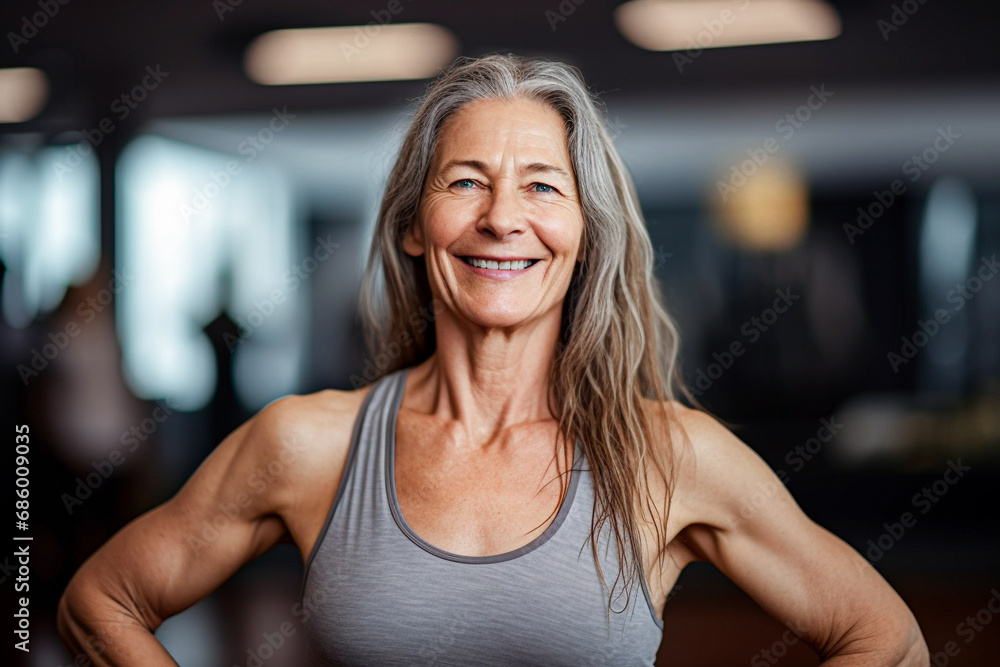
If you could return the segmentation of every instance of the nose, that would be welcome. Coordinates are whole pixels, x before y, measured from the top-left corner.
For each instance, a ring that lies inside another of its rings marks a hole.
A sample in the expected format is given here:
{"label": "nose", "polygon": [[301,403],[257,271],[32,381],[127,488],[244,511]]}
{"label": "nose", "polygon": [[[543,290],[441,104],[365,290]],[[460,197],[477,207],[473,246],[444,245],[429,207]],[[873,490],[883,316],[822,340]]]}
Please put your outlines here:
{"label": "nose", "polygon": [[526,214],[523,201],[515,185],[511,180],[503,179],[496,184],[476,227],[478,231],[492,235],[497,239],[503,239],[512,234],[523,232],[527,225]]}

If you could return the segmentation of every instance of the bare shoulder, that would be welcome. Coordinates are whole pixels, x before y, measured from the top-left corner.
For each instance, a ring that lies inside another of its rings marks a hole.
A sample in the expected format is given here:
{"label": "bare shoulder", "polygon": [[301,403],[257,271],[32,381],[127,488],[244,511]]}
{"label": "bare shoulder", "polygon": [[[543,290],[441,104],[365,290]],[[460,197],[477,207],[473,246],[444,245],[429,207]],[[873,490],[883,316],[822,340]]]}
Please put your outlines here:
{"label": "bare shoulder", "polygon": [[324,444],[337,439],[337,435],[350,434],[354,419],[370,387],[352,391],[327,389],[310,394],[290,395],[276,400],[269,404],[253,417],[254,430],[274,445],[301,449],[305,452],[325,449]]}
{"label": "bare shoulder", "polygon": [[328,389],[308,394],[287,396],[270,403],[247,422],[259,476],[265,483],[269,479],[284,478],[279,486],[287,496],[281,504],[291,511],[297,510],[316,488],[315,484],[328,484],[331,474],[342,467],[348,452],[355,421],[364,398],[370,390],[370,386],[352,391]]}
{"label": "bare shoulder", "polygon": [[[687,494],[695,491],[697,486],[705,482],[704,474],[731,456],[738,450],[748,447],[736,438],[732,432],[714,417],[704,411],[689,407],[678,401],[658,401],[646,400],[646,407],[652,421],[656,426],[656,446],[668,448],[667,455],[674,461],[675,481],[679,491],[682,487]],[[669,432],[663,428],[664,418],[669,427]]]}
{"label": "bare shoulder", "polygon": [[719,420],[704,411],[688,407],[676,401],[663,403],[670,422],[669,446],[675,463],[674,497],[684,525],[678,527],[679,532],[692,525],[715,531],[731,530],[737,527],[750,527],[752,523],[743,520],[748,507],[752,508],[758,495],[782,504],[795,504],[783,483],[760,456]]}

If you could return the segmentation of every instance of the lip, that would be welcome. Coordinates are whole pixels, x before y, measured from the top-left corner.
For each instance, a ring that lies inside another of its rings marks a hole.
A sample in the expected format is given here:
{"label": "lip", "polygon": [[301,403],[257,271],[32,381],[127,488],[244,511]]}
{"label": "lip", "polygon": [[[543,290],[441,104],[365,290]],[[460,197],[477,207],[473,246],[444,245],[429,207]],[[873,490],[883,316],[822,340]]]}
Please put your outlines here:
{"label": "lip", "polygon": [[498,261],[534,260],[534,263],[524,269],[517,270],[503,269],[487,269],[472,266],[466,262],[459,255],[453,255],[454,259],[463,267],[476,274],[483,277],[498,280],[512,280],[520,277],[526,274],[540,264],[543,260],[530,257],[503,257],[471,255],[464,255],[470,257]]}
{"label": "lip", "polygon": [[523,256],[493,256],[471,255],[455,255],[458,257],[471,257],[476,259],[500,261],[505,261],[536,260],[540,261],[539,258]]}

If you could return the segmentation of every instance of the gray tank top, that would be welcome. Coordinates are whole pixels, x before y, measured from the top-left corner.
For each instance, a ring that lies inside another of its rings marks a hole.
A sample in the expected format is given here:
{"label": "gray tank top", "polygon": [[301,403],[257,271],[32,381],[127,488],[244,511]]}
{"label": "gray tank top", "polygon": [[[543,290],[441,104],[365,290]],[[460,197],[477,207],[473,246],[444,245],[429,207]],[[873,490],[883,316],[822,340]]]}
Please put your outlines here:
{"label": "gray tank top", "polygon": [[[490,556],[463,556],[444,551],[424,541],[406,524],[397,502],[394,473],[395,425],[410,367],[380,378],[366,396],[357,417],[342,479],[320,535],[306,563],[300,597],[310,665],[483,665],[579,666],[584,665],[653,665],[662,638],[663,622],[656,617],[645,580],[641,582],[642,595],[634,591],[625,610],[623,588],[619,583],[609,619],[607,612],[608,592],[601,585],[588,539],[594,493],[579,441],[568,490],[555,519],[539,537],[517,550]],[[617,552],[610,526],[603,527],[598,542],[602,568],[609,587],[618,575]]]}

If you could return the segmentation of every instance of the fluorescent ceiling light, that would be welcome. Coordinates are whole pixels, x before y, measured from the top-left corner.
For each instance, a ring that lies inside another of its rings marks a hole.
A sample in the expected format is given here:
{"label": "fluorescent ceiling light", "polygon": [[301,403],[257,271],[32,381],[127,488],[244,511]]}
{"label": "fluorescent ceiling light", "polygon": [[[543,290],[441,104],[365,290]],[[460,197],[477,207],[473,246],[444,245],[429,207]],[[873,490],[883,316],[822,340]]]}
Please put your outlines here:
{"label": "fluorescent ceiling light", "polygon": [[267,85],[280,85],[420,79],[432,76],[457,55],[458,42],[451,32],[440,26],[422,23],[383,25],[371,23],[365,26],[279,30],[266,33],[255,39],[247,49],[244,63],[247,74],[255,82]]}
{"label": "fluorescent ceiling light", "polygon": [[656,51],[672,51],[745,45],[833,39],[840,34],[841,24],[838,14],[829,4],[820,0],[633,0],[618,7],[615,12],[615,21],[621,33],[640,48]]}
{"label": "fluorescent ceiling light", "polygon": [[14,123],[27,121],[35,116],[42,110],[48,97],[49,87],[47,76],[41,70],[34,68],[9,68],[0,70],[0,123]]}

